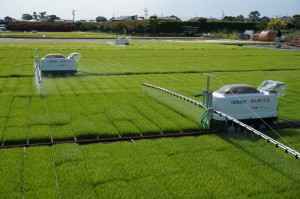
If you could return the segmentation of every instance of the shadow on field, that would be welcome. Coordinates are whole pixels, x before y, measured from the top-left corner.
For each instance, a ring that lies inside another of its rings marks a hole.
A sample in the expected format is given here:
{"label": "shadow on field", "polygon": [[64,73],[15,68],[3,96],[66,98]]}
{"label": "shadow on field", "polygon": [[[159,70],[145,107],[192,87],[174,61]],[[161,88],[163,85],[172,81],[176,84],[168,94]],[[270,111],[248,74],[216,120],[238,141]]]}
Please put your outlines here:
{"label": "shadow on field", "polygon": [[[295,184],[300,185],[300,175],[298,175],[300,171],[300,159],[296,159],[292,154],[288,154],[282,149],[278,148],[273,144],[269,143],[265,140],[254,134],[249,132],[244,132],[240,133],[222,134],[221,133],[220,137],[227,142],[242,151],[248,156],[255,159],[275,172],[287,178],[295,183]],[[290,137],[294,137],[298,136],[299,138],[299,134],[295,131],[289,130],[281,130],[282,137],[286,140]],[[292,147],[281,139],[277,139],[279,136],[273,132],[267,132],[265,134],[288,146],[288,147]]]}

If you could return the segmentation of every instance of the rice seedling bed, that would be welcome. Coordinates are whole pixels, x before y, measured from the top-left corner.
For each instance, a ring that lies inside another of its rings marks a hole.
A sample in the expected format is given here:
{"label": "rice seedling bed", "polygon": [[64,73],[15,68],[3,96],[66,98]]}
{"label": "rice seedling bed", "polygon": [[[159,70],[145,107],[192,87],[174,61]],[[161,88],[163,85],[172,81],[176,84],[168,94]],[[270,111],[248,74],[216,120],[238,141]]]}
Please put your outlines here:
{"label": "rice seedling bed", "polygon": [[[124,76],[113,77],[109,76],[74,77],[68,78],[46,78],[43,80],[46,96],[43,100],[37,93],[30,97],[4,96],[3,103],[2,119],[5,123],[4,128],[13,127],[19,127],[20,131],[29,132],[26,140],[33,141],[65,140],[77,138],[117,136],[119,135],[134,134],[153,133],[194,130],[200,128],[199,121],[203,110],[174,97],[166,95],[157,91],[152,91],[142,87],[140,83],[144,81],[153,84],[161,86],[193,98],[195,94],[200,93],[201,85],[205,85],[205,77],[200,74],[170,74],[166,75],[146,75]],[[232,79],[232,74],[228,73],[214,73],[222,81],[222,85],[217,79],[212,79],[212,89],[217,89],[225,84],[237,83],[260,84],[263,80],[270,79],[275,79],[281,81],[286,82],[289,87],[287,97],[279,99],[279,115],[284,118],[295,120],[300,120],[297,116],[297,109],[293,108],[292,101],[298,97],[297,89],[297,85],[293,83],[298,78],[297,73],[289,71],[277,72],[276,71],[268,72],[239,72],[235,73],[235,80]],[[65,131],[60,134],[51,132],[51,129],[59,129],[60,126],[67,126]],[[2,140],[9,142],[15,140],[3,131]],[[78,89],[71,88],[66,92],[63,83],[66,79],[70,85],[72,85]],[[115,91],[103,89],[104,87],[110,88]],[[27,133],[23,133],[21,137],[25,138]],[[117,83],[116,79],[121,82],[127,83]],[[292,105],[283,106],[288,103]],[[182,82],[177,80],[182,78]],[[187,79],[190,81],[183,81]]]}
{"label": "rice seedling bed", "polygon": [[[33,59],[29,58],[35,55],[35,48],[39,49],[39,56],[42,57],[50,53],[60,53],[67,55],[75,51],[81,53],[82,58],[78,65],[78,69],[84,71],[107,74],[164,73],[208,72],[225,71],[244,71],[267,70],[294,70],[298,68],[297,62],[299,52],[291,52],[261,49],[242,48],[237,46],[230,46],[219,44],[179,43],[171,43],[163,42],[151,43],[147,42],[143,43],[137,43],[124,47],[116,46],[105,43],[90,43],[85,43],[4,43],[0,48],[2,56],[0,67],[2,67],[1,76],[8,76],[12,74],[11,70],[13,65],[20,68],[18,75],[32,75],[32,65]],[[16,52],[20,53],[20,57],[16,57]]]}
{"label": "rice seedling bed", "polygon": [[65,141],[74,140],[74,134],[73,127],[69,124],[65,124],[67,125],[51,125],[50,130],[52,134],[52,137],[53,141]]}
{"label": "rice seedling bed", "polygon": [[10,32],[11,31],[7,31],[5,32],[1,32],[0,35],[1,37],[16,38],[40,38],[40,39],[45,37],[48,38],[79,38],[83,39],[94,38],[117,38],[118,36],[119,35],[101,33],[99,32],[82,32],[78,31],[70,32],[39,32],[35,33],[29,32],[18,32],[14,31]]}
{"label": "rice seedling bed", "polygon": [[[60,87],[66,79],[61,78],[51,79],[50,78],[44,79],[44,85],[46,98],[42,100],[37,93],[31,97],[24,97],[14,96],[6,97],[6,95],[2,98],[3,104],[2,117],[5,122],[5,127],[21,127],[25,133],[29,128],[28,140],[36,139],[46,140],[53,139],[57,141],[77,137],[99,137],[124,135],[128,133],[137,134],[199,129],[199,120],[203,111],[195,106],[157,91],[147,90],[139,84],[144,81],[154,84],[176,91],[193,98],[195,94],[199,93],[201,89],[201,85],[205,85],[205,77],[200,74],[172,74],[170,75],[149,75],[123,76],[113,77],[114,81],[117,77],[122,82],[127,82],[123,84],[112,81],[110,76],[106,77],[99,76],[93,77],[66,78],[70,85],[74,85],[78,90],[69,89],[66,93]],[[257,85],[266,79],[274,79],[286,82],[289,88],[288,92],[286,97],[279,99],[280,106],[279,113],[282,117],[297,120],[297,109],[291,105],[283,107],[286,104],[293,104],[290,102],[297,98],[297,85],[293,83],[298,78],[297,73],[288,71],[282,72],[259,72],[237,73],[233,81],[232,74],[226,73],[216,73],[217,77],[222,80],[223,85],[217,79],[212,79],[212,88],[216,89],[226,84],[243,82],[248,84]],[[60,135],[51,132],[51,127],[68,126],[68,130]],[[114,92],[101,88],[108,87],[114,89]],[[180,77],[182,81],[177,81]],[[189,79],[189,81],[184,81],[184,79]],[[39,132],[39,128],[44,129]],[[243,79],[249,79],[247,82]],[[92,89],[88,89],[90,85]]]}
{"label": "rice seedling bed", "polygon": [[[9,149],[1,150],[1,155],[15,155],[20,166],[5,167],[5,171],[9,173],[19,172],[19,181],[13,183],[21,193],[22,185],[24,197],[36,196],[56,198],[63,197],[87,197],[92,198],[103,197],[107,198],[119,196],[124,198],[141,197],[159,198],[164,197],[226,197],[261,197],[265,198],[290,197],[299,194],[299,176],[295,175],[299,170],[299,162],[290,156],[286,156],[283,151],[275,151],[273,146],[247,136],[241,137],[237,136],[233,137],[226,135],[222,137],[209,135],[211,136],[192,137],[172,140],[164,139],[153,141],[141,141],[133,143],[117,143],[106,145],[94,145],[80,146],[73,144],[56,145],[52,147],[38,147],[26,149]],[[0,165],[9,164],[2,161]],[[4,191],[8,188],[4,183]],[[36,195],[31,190],[37,190]],[[262,148],[265,153],[260,153]],[[14,187],[9,187],[10,191]]]}
{"label": "rice seedling bed", "polygon": [[58,186],[56,181],[55,172],[56,172],[52,161],[52,149],[48,147],[41,147],[37,148],[29,148],[24,151],[24,168],[23,184],[24,198],[38,197],[49,198],[59,198],[59,191]]}
{"label": "rice seedling bed", "polygon": [[4,135],[3,143],[1,143],[5,145],[14,144],[26,144],[27,142],[27,137],[28,135],[27,128],[21,127],[6,127],[6,129],[4,133],[5,137]]}
{"label": "rice seedling bed", "polygon": [[[138,43],[122,48],[103,43],[68,43],[68,48],[62,43],[4,43],[1,47],[0,70],[0,139],[2,144],[11,143],[31,143],[93,138],[113,137],[131,134],[136,135],[176,131],[195,130],[201,128],[199,122],[203,110],[180,99],[142,87],[140,83],[145,82],[172,90],[197,100],[202,100],[194,97],[206,86],[206,77],[201,74],[208,71],[217,78],[211,78],[211,89],[215,90],[227,84],[244,83],[257,86],[264,80],[271,79],[285,82],[288,87],[287,96],[279,99],[279,115],[283,118],[300,121],[297,101],[299,97],[298,81],[299,75],[298,52],[291,52],[245,48],[216,44],[160,43]],[[75,197],[96,198],[120,197],[124,198],[141,197],[161,198],[166,197],[234,198],[238,197],[289,198],[299,194],[299,161],[250,134],[242,134],[218,136],[204,136],[195,138],[167,139],[129,143],[117,143],[106,145],[94,145],[82,146],[66,144],[53,146],[24,149],[10,149],[0,150],[0,176],[6,180],[1,181],[1,195],[8,197],[71,198]],[[33,61],[30,57],[35,53],[34,48],[40,48],[40,57],[53,52],[68,54],[73,51],[82,53],[82,59],[78,64],[78,68],[93,72],[113,75],[101,76],[79,73],[75,77],[61,78],[44,78],[43,83],[46,98],[41,99],[32,77]],[[300,147],[299,130],[278,130],[279,136],[271,131],[269,135],[284,143],[286,141],[299,151]],[[9,178],[17,180],[7,182]]]}
{"label": "rice seedling bed", "polygon": [[22,150],[18,149],[13,149],[11,150],[4,150],[0,152],[1,161],[0,166],[0,174],[1,178],[0,183],[1,191],[0,189],[1,197],[10,198],[16,197],[17,198],[21,198],[22,196],[23,167],[23,154]]}

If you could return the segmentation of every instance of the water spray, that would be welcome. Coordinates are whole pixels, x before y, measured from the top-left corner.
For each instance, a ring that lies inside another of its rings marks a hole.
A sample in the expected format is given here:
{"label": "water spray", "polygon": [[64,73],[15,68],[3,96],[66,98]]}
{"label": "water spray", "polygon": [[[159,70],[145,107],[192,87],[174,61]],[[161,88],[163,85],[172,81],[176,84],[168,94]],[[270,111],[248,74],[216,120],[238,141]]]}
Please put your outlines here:
{"label": "water spray", "polygon": [[38,56],[38,49],[36,49],[36,55],[34,57],[35,61],[34,66],[34,71],[35,83],[38,90],[40,94],[42,99],[46,96],[44,96],[44,91],[42,81],[42,77],[40,68],[40,64]]}

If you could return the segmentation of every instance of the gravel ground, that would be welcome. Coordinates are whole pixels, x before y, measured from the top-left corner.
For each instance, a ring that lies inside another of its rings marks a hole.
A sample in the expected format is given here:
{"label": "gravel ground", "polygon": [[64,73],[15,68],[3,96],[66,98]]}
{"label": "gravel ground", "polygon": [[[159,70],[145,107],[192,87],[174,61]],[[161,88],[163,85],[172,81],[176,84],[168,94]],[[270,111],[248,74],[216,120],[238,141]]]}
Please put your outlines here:
{"label": "gravel ground", "polygon": [[[101,39],[61,39],[41,38],[0,38],[0,42],[112,42],[116,39],[113,38]],[[131,42],[155,42],[159,41],[166,42],[201,42],[218,43],[222,43],[239,42],[238,40],[222,39],[190,39],[188,38],[184,39],[179,39],[159,38],[155,38],[157,39],[149,38],[145,38],[141,39],[131,38]],[[244,41],[240,41],[240,42],[245,43]]]}
{"label": "gravel ground", "polygon": [[295,51],[300,51],[300,47],[288,45],[286,44],[282,44],[281,48],[276,48],[276,44],[265,44],[267,45],[259,44],[246,44],[248,45],[243,45],[245,46],[255,48],[262,48],[267,49],[280,50]]}

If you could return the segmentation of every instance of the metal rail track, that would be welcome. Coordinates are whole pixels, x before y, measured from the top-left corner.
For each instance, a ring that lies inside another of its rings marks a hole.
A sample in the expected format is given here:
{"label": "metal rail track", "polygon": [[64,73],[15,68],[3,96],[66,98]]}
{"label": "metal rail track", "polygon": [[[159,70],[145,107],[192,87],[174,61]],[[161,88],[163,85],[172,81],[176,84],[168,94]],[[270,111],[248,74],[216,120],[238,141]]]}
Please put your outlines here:
{"label": "metal rail track", "polygon": [[[59,144],[76,144],[83,145],[97,143],[104,143],[123,142],[125,141],[132,142],[140,140],[158,139],[165,138],[176,138],[192,136],[199,136],[211,134],[218,134],[222,133],[215,130],[201,129],[203,130],[199,130],[182,132],[162,133],[158,134],[150,134],[125,136],[101,138],[89,139],[77,139],[65,141],[41,142],[30,143],[24,144],[4,144],[0,146],[0,149],[10,148],[14,148],[18,147],[23,148],[39,146],[51,146]],[[298,128],[300,128],[300,124],[295,125],[285,124],[281,123],[272,127],[275,129]]]}
{"label": "metal rail track", "polygon": [[211,134],[215,134],[219,133],[218,131],[214,130],[197,130],[199,131],[176,132],[170,133],[150,134],[126,136],[112,137],[105,138],[85,139],[76,139],[68,141],[63,141],[43,142],[39,142],[23,144],[3,144],[0,148],[0,149],[9,148],[23,147],[24,148],[38,146],[51,146],[59,144],[71,144],[73,143],[83,145],[87,144],[100,143],[108,143],[117,142],[128,141],[133,142],[139,140],[157,139],[166,138],[175,138],[193,136],[199,136]]}

